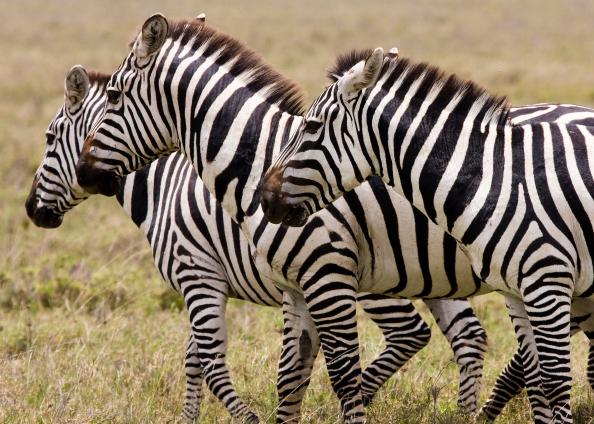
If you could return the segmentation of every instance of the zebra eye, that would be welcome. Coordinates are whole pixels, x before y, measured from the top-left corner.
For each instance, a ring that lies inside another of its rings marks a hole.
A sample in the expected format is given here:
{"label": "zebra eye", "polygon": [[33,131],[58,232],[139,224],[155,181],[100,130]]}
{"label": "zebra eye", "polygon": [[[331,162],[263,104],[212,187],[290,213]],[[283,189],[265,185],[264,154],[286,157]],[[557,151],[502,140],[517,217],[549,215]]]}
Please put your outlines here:
{"label": "zebra eye", "polygon": [[111,88],[107,90],[107,94],[108,102],[112,104],[117,104],[120,98],[121,94],[122,93],[118,90],[113,88]]}
{"label": "zebra eye", "polygon": [[304,130],[306,133],[315,134],[321,128],[323,124],[321,121],[315,120],[307,120],[304,125]]}
{"label": "zebra eye", "polygon": [[56,137],[55,134],[47,132],[46,135],[46,141],[48,146],[52,146],[54,144],[55,138]]}

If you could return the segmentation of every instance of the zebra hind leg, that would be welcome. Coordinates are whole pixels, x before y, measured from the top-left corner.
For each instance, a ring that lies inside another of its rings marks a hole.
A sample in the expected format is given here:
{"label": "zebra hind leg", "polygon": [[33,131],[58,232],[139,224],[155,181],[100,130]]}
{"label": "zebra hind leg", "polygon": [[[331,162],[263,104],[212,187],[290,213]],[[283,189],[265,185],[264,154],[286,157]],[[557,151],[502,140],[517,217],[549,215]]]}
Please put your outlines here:
{"label": "zebra hind leg", "polygon": [[357,299],[367,314],[381,329],[385,339],[386,347],[381,353],[363,372],[361,388],[365,407],[370,404],[380,387],[406,363],[411,357],[428,344],[431,336],[431,330],[409,300],[392,298],[376,294],[364,293],[358,295]]}
{"label": "zebra hind leg", "polygon": [[589,349],[587,367],[587,376],[588,382],[592,390],[594,390],[594,301],[585,298],[574,299],[572,303],[572,335],[579,330],[583,331],[589,341]]}
{"label": "zebra hind leg", "polygon": [[202,382],[203,378],[197,345],[192,334],[191,333],[186,352],[185,358],[186,392],[184,406],[182,415],[185,420],[194,421],[198,418],[199,414],[202,397]]}
{"label": "zebra hind leg", "polygon": [[[570,406],[571,377],[570,362],[570,336],[571,292],[562,282],[552,286],[552,279],[541,279],[551,285],[551,288],[544,293],[540,291],[524,295],[525,308],[531,324],[538,353],[538,359],[540,370],[540,379],[545,396],[553,413],[553,423],[572,423],[572,414]],[[525,367],[527,362],[523,361]]]}
{"label": "zebra hind leg", "polygon": [[459,300],[436,299],[424,301],[436,319],[437,324],[449,343],[454,353],[454,357],[459,370],[459,388],[458,407],[460,412],[474,414],[477,410],[481,386],[484,357],[487,346],[487,335],[474,313],[470,304],[467,300]]}
{"label": "zebra hind leg", "polygon": [[521,392],[525,385],[524,370],[522,360],[522,351],[518,349],[508,364],[504,369],[499,376],[487,402],[483,405],[478,414],[478,418],[483,421],[490,422],[494,420],[499,416],[503,409],[510,400]]}
{"label": "zebra hind leg", "polygon": [[283,312],[284,322],[283,345],[279,363],[277,388],[279,400],[276,422],[289,424],[299,422],[302,400],[310,380],[312,369],[319,350],[320,344],[318,335],[308,310],[303,307],[303,302],[295,302],[295,297],[285,292],[283,298]]}
{"label": "zebra hind leg", "polygon": [[524,374],[524,378],[530,403],[534,417],[535,423],[549,423],[553,422],[553,415],[547,398],[541,384],[541,377],[539,357],[532,326],[531,325],[522,300],[512,296],[506,296],[506,302],[518,341],[522,367]]}
{"label": "zebra hind leg", "polygon": [[[499,376],[492,391],[488,399],[479,412],[478,417],[483,421],[494,421],[501,413],[503,409],[511,399],[520,393],[525,386],[524,372],[520,350],[518,349],[508,364]],[[572,335],[580,331],[579,323],[584,321],[594,314],[587,312],[585,317],[578,317],[575,321],[572,316],[571,331]],[[590,360],[588,365],[590,370]]]}

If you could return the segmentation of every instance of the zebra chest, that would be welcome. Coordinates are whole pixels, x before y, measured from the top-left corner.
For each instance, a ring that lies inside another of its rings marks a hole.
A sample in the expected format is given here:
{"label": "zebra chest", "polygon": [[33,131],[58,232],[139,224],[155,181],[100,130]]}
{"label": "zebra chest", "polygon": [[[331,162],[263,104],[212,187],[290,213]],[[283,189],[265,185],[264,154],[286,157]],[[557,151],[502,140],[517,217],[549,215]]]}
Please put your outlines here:
{"label": "zebra chest", "polygon": [[270,263],[267,255],[257,249],[252,252],[252,259],[258,272],[260,277],[265,284],[273,286],[280,290],[295,290],[300,291],[301,289],[299,284],[295,278],[292,279],[285,277],[283,270],[283,266],[286,262],[283,258],[275,257]]}

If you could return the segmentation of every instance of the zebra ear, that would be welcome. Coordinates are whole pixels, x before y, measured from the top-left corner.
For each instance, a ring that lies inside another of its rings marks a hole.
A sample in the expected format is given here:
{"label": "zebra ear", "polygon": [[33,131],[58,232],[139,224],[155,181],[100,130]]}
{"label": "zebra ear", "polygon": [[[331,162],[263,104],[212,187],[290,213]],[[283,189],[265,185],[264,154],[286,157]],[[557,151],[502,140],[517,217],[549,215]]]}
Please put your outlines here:
{"label": "zebra ear", "polygon": [[164,15],[157,13],[146,20],[135,42],[133,48],[134,55],[139,58],[145,58],[157,52],[162,46],[167,38],[168,30],[168,22]]}
{"label": "zebra ear", "polygon": [[355,96],[358,92],[376,83],[383,65],[384,57],[384,52],[380,46],[374,50],[370,56],[365,62],[361,61],[355,65],[340,78],[339,82],[339,86],[342,92],[348,97]]}
{"label": "zebra ear", "polygon": [[72,108],[82,103],[89,90],[90,83],[88,74],[83,66],[79,65],[76,65],[70,69],[65,78],[65,99],[68,106]]}
{"label": "zebra ear", "polygon": [[206,14],[204,13],[199,13],[201,14],[197,15],[195,19],[199,21],[204,23],[206,20]]}

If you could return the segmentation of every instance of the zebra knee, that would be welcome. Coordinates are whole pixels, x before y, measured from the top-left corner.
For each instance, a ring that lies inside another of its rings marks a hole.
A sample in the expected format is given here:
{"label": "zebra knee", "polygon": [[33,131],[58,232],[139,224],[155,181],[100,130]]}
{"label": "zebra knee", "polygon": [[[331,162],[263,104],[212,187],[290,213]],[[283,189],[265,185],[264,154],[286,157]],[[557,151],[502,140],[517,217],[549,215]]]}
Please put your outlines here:
{"label": "zebra knee", "polygon": [[460,366],[464,366],[480,364],[484,363],[484,356],[488,346],[487,334],[483,328],[479,326],[479,327],[458,335],[452,340],[452,347],[454,351],[456,361]]}
{"label": "zebra knee", "polygon": [[426,323],[426,322],[421,319],[421,320],[418,332],[416,333],[416,337],[418,342],[419,348],[419,350],[424,347],[429,343],[432,334],[431,329]]}
{"label": "zebra knee", "polygon": [[404,340],[409,340],[406,344],[416,352],[428,345],[432,335],[431,328],[419,317],[414,330],[409,332],[404,338],[402,330],[393,331],[387,338],[387,342],[396,345],[402,345]]}
{"label": "zebra knee", "polygon": [[384,336],[388,347],[392,347],[399,350],[404,347],[414,350],[415,352],[420,350],[426,346],[429,342],[432,334],[431,329],[420,316],[415,318],[412,322],[408,323],[404,326],[396,328],[390,328],[389,331],[384,331]]}

